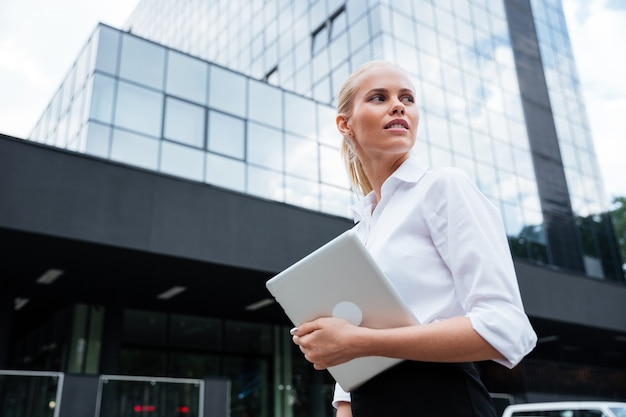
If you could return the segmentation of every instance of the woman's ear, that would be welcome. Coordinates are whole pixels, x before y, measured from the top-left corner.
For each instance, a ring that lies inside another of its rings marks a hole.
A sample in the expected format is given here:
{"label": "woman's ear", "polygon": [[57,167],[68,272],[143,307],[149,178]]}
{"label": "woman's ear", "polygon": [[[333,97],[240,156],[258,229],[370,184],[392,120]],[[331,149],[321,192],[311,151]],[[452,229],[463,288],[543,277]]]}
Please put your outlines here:
{"label": "woman's ear", "polygon": [[343,136],[350,136],[352,135],[351,130],[348,124],[348,120],[346,116],[342,114],[338,114],[336,118],[336,124],[339,131]]}

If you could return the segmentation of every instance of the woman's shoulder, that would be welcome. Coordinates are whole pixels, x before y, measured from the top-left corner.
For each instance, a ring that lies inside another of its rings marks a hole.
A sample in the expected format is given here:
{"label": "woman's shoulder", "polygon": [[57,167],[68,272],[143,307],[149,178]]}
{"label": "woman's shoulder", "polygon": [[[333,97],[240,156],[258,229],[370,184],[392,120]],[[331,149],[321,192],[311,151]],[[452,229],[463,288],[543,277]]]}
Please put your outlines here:
{"label": "woman's shoulder", "polygon": [[468,175],[465,171],[459,168],[451,166],[447,166],[443,167],[431,168],[426,172],[425,179],[432,184],[440,186],[446,184],[454,185],[467,184],[473,184]]}

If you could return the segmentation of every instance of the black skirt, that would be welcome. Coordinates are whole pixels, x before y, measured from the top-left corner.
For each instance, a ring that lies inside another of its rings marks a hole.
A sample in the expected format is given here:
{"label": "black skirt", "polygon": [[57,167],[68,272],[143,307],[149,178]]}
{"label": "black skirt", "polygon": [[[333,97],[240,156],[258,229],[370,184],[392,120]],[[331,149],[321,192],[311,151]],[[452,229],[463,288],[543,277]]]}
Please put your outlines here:
{"label": "black skirt", "polygon": [[351,402],[353,417],[378,417],[385,416],[422,417],[496,417],[496,413],[491,397],[480,379],[478,372],[472,363],[431,363],[411,361],[404,361],[378,375],[351,392]]}

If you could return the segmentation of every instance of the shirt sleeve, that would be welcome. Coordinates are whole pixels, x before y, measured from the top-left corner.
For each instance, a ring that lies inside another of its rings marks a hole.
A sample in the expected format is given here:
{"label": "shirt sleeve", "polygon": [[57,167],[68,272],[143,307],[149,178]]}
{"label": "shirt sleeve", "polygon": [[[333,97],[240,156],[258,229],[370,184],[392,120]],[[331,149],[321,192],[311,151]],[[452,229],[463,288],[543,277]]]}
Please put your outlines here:
{"label": "shirt sleeve", "polygon": [[461,170],[452,168],[445,170],[436,188],[438,197],[431,200],[433,207],[429,221],[434,231],[433,238],[442,257],[451,271],[457,296],[474,328],[483,338],[502,354],[504,359],[495,361],[512,369],[536,346],[537,337],[524,310],[511,254],[500,213]]}
{"label": "shirt sleeve", "polygon": [[335,409],[338,407],[338,403],[341,402],[351,402],[351,398],[349,393],[345,391],[340,387],[338,383],[336,383],[335,386],[332,404]]}

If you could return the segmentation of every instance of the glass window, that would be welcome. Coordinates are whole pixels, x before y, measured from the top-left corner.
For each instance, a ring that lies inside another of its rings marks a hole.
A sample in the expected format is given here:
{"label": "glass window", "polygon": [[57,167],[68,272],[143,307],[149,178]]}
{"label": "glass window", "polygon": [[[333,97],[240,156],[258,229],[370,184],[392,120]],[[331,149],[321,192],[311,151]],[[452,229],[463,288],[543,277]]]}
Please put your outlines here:
{"label": "glass window", "polygon": [[313,81],[314,83],[318,81],[323,77],[327,77],[330,69],[329,64],[329,55],[328,51],[323,51],[312,58],[311,65],[312,69]]}
{"label": "glass window", "polygon": [[82,115],[83,117],[83,111],[85,94],[85,90],[83,88],[78,94],[75,98],[70,111],[71,113],[69,125],[69,136],[73,137],[77,135],[84,121]]}
{"label": "glass window", "polygon": [[487,165],[479,163],[476,165],[477,169],[477,184],[480,189],[491,201],[495,203],[498,199],[498,194],[497,173],[495,168],[491,165]]}
{"label": "glass window", "polygon": [[247,192],[253,195],[278,201],[283,201],[284,188],[283,181],[283,177],[282,173],[252,166],[249,165],[247,175]]}
{"label": "glass window", "polygon": [[109,154],[110,142],[111,128],[98,123],[90,122],[87,127],[87,132],[85,148],[85,153],[103,158],[107,158]]}
{"label": "glass window", "polygon": [[208,64],[192,57],[173,51],[168,51],[168,68],[166,82],[166,91],[170,94],[174,95],[202,104],[207,104]]}
{"label": "glass window", "polygon": [[245,170],[246,166],[243,162],[213,154],[207,153],[206,156],[205,182],[211,184],[241,192],[245,192]]}
{"label": "glass window", "polygon": [[96,62],[95,64],[95,68],[100,71],[115,75],[117,74],[118,62],[118,51],[121,33],[116,30],[100,25],[98,33],[98,44],[97,51],[95,55]]}
{"label": "glass window", "polygon": [[347,174],[343,165],[343,162],[338,149],[326,147],[327,146],[320,146],[319,150],[320,156],[320,171],[321,181],[325,183],[341,187],[348,189],[350,186]]}
{"label": "glass window", "polygon": [[340,146],[343,140],[337,129],[335,121],[336,115],[336,110],[330,107],[319,104],[317,105],[318,115],[318,140],[322,143],[336,148]]}
{"label": "glass window", "polygon": [[453,165],[452,159],[452,155],[449,150],[434,145],[430,147],[430,158],[431,162],[430,165],[434,167],[445,167]]}
{"label": "glass window", "polygon": [[153,91],[121,81],[118,83],[118,89],[117,102],[115,112],[115,124],[119,126],[157,137],[161,136],[161,128],[163,97],[162,95]]}
{"label": "glass window", "polygon": [[131,35],[125,34],[122,40],[122,50],[120,66],[120,77],[148,86],[159,89],[163,89],[165,54],[165,49],[162,47],[142,39],[137,38]]}
{"label": "glass window", "polygon": [[428,115],[427,136],[429,143],[436,144],[444,148],[450,148],[450,144],[449,125],[447,120],[431,112]]}
{"label": "glass window", "polygon": [[503,172],[501,169],[498,173],[499,175],[498,179],[499,191],[500,198],[502,202],[509,203],[515,205],[519,205],[519,198],[520,194],[515,175],[509,173]]}
{"label": "glass window", "polygon": [[287,175],[285,178],[285,202],[294,205],[307,208],[313,210],[319,210],[320,205],[319,200],[319,183],[298,178]]}
{"label": "glass window", "polygon": [[166,106],[164,132],[164,137],[186,144],[204,149],[204,140],[205,108],[203,107],[168,97],[166,100]]}
{"label": "glass window", "polygon": [[316,138],[316,120],[315,103],[308,99],[288,93],[285,93],[285,129],[290,132],[299,134],[311,138]]}
{"label": "glass window", "polygon": [[[358,51],[362,46],[367,44],[370,37],[369,33],[369,29],[366,16],[351,26],[348,32],[350,40],[350,48],[352,53]],[[354,2],[349,2],[349,4],[356,3]]]}
{"label": "glass window", "polygon": [[170,323],[169,330],[170,336],[169,341],[172,346],[183,347],[195,349],[200,349],[221,350],[223,341],[222,321],[209,318],[175,314],[170,315]]}
{"label": "glass window", "polygon": [[282,95],[279,89],[258,81],[250,80],[249,85],[249,100],[248,117],[252,120],[278,127],[282,127]]}
{"label": "glass window", "polygon": [[245,156],[245,125],[243,120],[238,118],[214,111],[209,111],[208,144],[208,149],[213,152],[219,153],[243,160]]}
{"label": "glass window", "polygon": [[259,165],[276,170],[283,171],[283,147],[282,132],[278,130],[263,126],[250,122],[248,123],[247,162]]}
{"label": "glass window", "polygon": [[465,126],[462,126],[454,123],[450,124],[452,149],[457,154],[462,154],[470,157],[473,153],[472,152],[471,138],[469,129]]}
{"label": "glass window", "polygon": [[494,160],[498,168],[505,171],[512,172],[514,168],[513,157],[511,150],[511,147],[502,142],[498,140],[492,140],[491,142],[494,155]]}
{"label": "glass window", "polygon": [[524,226],[523,219],[522,211],[518,205],[502,204],[501,207],[501,211],[506,234],[508,236],[515,237],[519,236],[522,232]]}
{"label": "glass window", "polygon": [[76,68],[74,86],[74,95],[83,87],[89,75],[88,68],[89,61],[88,60],[91,43],[86,43],[88,44],[84,47],[76,61]]}
{"label": "glass window", "polygon": [[326,103],[330,102],[331,95],[330,86],[330,81],[328,77],[324,77],[321,81],[314,86],[313,92],[313,96],[315,100]]}
{"label": "glass window", "polygon": [[435,56],[438,56],[437,35],[435,31],[431,29],[427,26],[421,25],[416,26],[417,30],[417,40],[418,48],[422,53],[425,52],[429,53]]}
{"label": "glass window", "polygon": [[317,30],[312,36],[312,55],[315,55],[326,47],[328,46],[329,36],[328,28],[326,24],[325,24]]}
{"label": "glass window", "polygon": [[475,153],[475,157],[479,160],[485,162],[489,164],[493,164],[494,160],[490,137],[486,135],[476,131],[474,131],[472,137],[473,135],[473,144]]}
{"label": "glass window", "polygon": [[115,129],[113,133],[113,138],[111,152],[111,159],[125,163],[156,171],[158,164],[159,142],[158,140],[141,135],[121,130]]}
{"label": "glass window", "polygon": [[416,25],[411,19],[411,17],[397,11],[390,12],[393,20],[393,24],[391,26],[391,30],[393,35],[397,40],[401,40],[409,43],[415,46],[415,34],[414,29]]}
{"label": "glass window", "polygon": [[346,29],[347,23],[346,14],[343,8],[331,19],[331,31],[330,35],[331,39],[334,39]]}
{"label": "glass window", "polygon": [[128,309],[124,311],[123,329],[122,338],[123,342],[133,344],[157,346],[163,346],[166,342],[166,314],[159,312],[153,312]]}
{"label": "glass window", "polygon": [[354,204],[352,191],[328,185],[321,184],[321,199],[320,197],[321,210],[327,213],[349,218],[351,215],[349,208]]}
{"label": "glass window", "polygon": [[165,173],[199,181],[203,181],[204,167],[204,152],[201,150],[165,141],[162,141],[160,171]]}
{"label": "glass window", "polygon": [[347,33],[345,33],[333,40],[330,46],[330,60],[331,68],[335,68],[339,65],[344,61],[346,61],[349,57],[347,37]]}
{"label": "glass window", "polygon": [[246,78],[240,75],[215,66],[211,66],[210,71],[209,101],[210,107],[222,110],[242,117],[246,117],[247,98],[246,93]]}
{"label": "glass window", "polygon": [[285,165],[285,169],[286,173],[291,174],[317,181],[318,177],[318,146],[316,142],[287,134],[285,141],[286,152]]}

